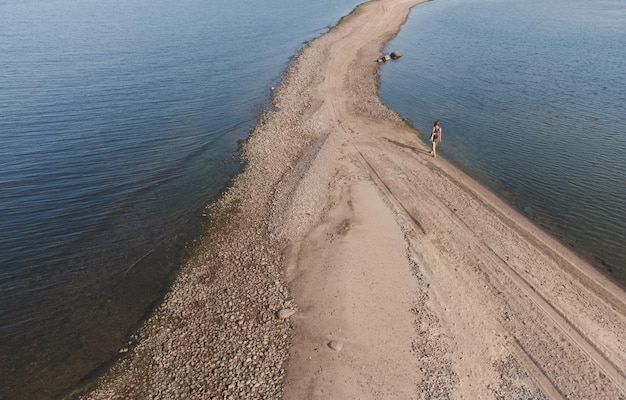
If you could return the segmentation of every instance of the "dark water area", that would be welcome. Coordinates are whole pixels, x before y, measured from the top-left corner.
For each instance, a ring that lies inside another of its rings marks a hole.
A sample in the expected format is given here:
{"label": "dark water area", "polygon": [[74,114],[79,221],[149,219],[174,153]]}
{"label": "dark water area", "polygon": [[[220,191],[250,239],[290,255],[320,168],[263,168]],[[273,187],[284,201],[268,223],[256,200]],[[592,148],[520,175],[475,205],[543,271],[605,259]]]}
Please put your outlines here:
{"label": "dark water area", "polygon": [[315,2],[264,0],[258,2],[181,0],[177,2],[153,1],[88,0],[79,2],[67,0],[33,1],[0,0],[0,377],[0,399],[22,398],[35,399],[52,398],[116,355],[137,325],[160,299],[206,220],[202,208],[220,193],[242,166],[238,151],[262,109],[269,105],[270,88],[278,83],[291,58],[309,40],[320,35],[361,2],[352,0]]}
{"label": "dark water area", "polygon": [[438,152],[512,204],[563,242],[574,248],[624,285],[626,281],[626,45],[626,2],[618,0],[585,1],[581,0],[528,1],[500,0],[435,0],[415,7],[400,34],[387,45],[388,51],[399,50],[404,54],[400,61],[382,65],[380,94],[384,102],[422,132],[425,141],[435,119],[442,120],[443,140]]}

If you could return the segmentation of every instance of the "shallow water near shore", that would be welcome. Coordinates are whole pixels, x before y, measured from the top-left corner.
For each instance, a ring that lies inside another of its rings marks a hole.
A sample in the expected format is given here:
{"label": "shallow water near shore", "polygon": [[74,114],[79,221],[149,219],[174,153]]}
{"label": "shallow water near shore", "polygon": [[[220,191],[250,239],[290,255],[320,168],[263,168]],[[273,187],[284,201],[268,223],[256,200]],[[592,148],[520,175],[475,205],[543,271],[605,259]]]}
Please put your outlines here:
{"label": "shallow water near shore", "polygon": [[381,97],[386,105],[401,115],[426,135],[436,118],[442,121],[444,139],[438,152],[510,202],[561,240],[590,258],[624,284],[626,280],[626,46],[626,3],[617,0],[587,1],[518,1],[504,0],[481,1],[438,0],[416,6],[398,36],[387,45],[387,51],[399,50],[404,57],[381,67]]}
{"label": "shallow water near shore", "polygon": [[50,398],[117,353],[126,344],[122,341],[158,300],[204,220],[201,208],[224,189],[230,178],[240,170],[239,145],[270,98],[271,90],[303,43],[320,35],[361,2],[357,1],[291,2],[272,0],[251,3],[238,1],[124,2],[116,0],[74,2],[62,0],[39,2],[0,0],[0,188],[0,377],[0,398]]}

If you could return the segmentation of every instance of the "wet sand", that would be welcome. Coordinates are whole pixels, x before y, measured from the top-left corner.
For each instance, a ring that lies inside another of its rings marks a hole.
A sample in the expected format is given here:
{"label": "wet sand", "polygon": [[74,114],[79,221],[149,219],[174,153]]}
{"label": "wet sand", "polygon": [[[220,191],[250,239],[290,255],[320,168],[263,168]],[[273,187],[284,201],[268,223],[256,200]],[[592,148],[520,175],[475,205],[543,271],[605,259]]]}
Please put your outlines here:
{"label": "wet sand", "polygon": [[419,0],[377,0],[360,6],[326,34],[311,42],[293,63],[273,98],[274,109],[263,114],[243,149],[248,165],[225,195],[209,209],[212,225],[161,305],[136,336],[137,345],[81,398],[90,399],[275,399],[496,399],[615,399],[626,398],[626,293],[563,245],[442,158],[432,158],[420,134],[383,106],[377,94],[377,58]]}

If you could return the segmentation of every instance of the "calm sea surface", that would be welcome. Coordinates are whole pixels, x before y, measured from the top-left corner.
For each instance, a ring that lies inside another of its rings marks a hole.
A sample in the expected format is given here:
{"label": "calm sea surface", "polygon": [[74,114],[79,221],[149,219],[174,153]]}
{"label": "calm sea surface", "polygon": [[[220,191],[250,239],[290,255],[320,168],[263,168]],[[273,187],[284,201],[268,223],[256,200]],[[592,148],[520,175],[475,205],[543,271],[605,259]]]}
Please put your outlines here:
{"label": "calm sea surface", "polygon": [[388,51],[399,50],[404,57],[381,68],[381,96],[386,105],[398,112],[426,135],[436,118],[441,120],[444,140],[437,151],[509,201],[565,242],[589,257],[622,281],[626,281],[626,2],[622,0],[436,0],[414,8],[398,36],[387,45]]}
{"label": "calm sea surface", "polygon": [[262,0],[253,2],[237,0],[132,0],[0,0],[0,381],[0,398],[50,398],[113,356],[123,345],[123,341],[163,292],[184,254],[185,245],[195,237],[202,222],[201,208],[222,190],[239,168],[238,147],[269,100],[271,86],[276,85],[289,62],[306,41],[320,35],[362,0]]}

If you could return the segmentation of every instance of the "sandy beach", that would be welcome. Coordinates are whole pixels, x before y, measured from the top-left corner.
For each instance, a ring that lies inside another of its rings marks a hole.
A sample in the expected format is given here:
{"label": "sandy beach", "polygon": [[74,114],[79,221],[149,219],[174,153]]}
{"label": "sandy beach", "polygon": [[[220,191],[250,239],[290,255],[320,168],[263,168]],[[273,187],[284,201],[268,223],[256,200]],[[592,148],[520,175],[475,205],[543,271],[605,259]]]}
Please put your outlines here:
{"label": "sandy beach", "polygon": [[210,226],[160,306],[131,341],[112,368],[78,397],[87,399],[626,399],[626,293],[592,266],[441,157],[433,158],[424,140],[428,134],[417,132],[382,104],[378,96],[377,60],[419,0],[376,0],[360,6],[327,33],[311,42],[296,58],[273,95],[273,108],[263,113],[242,150],[248,165],[222,197],[207,209]]}

